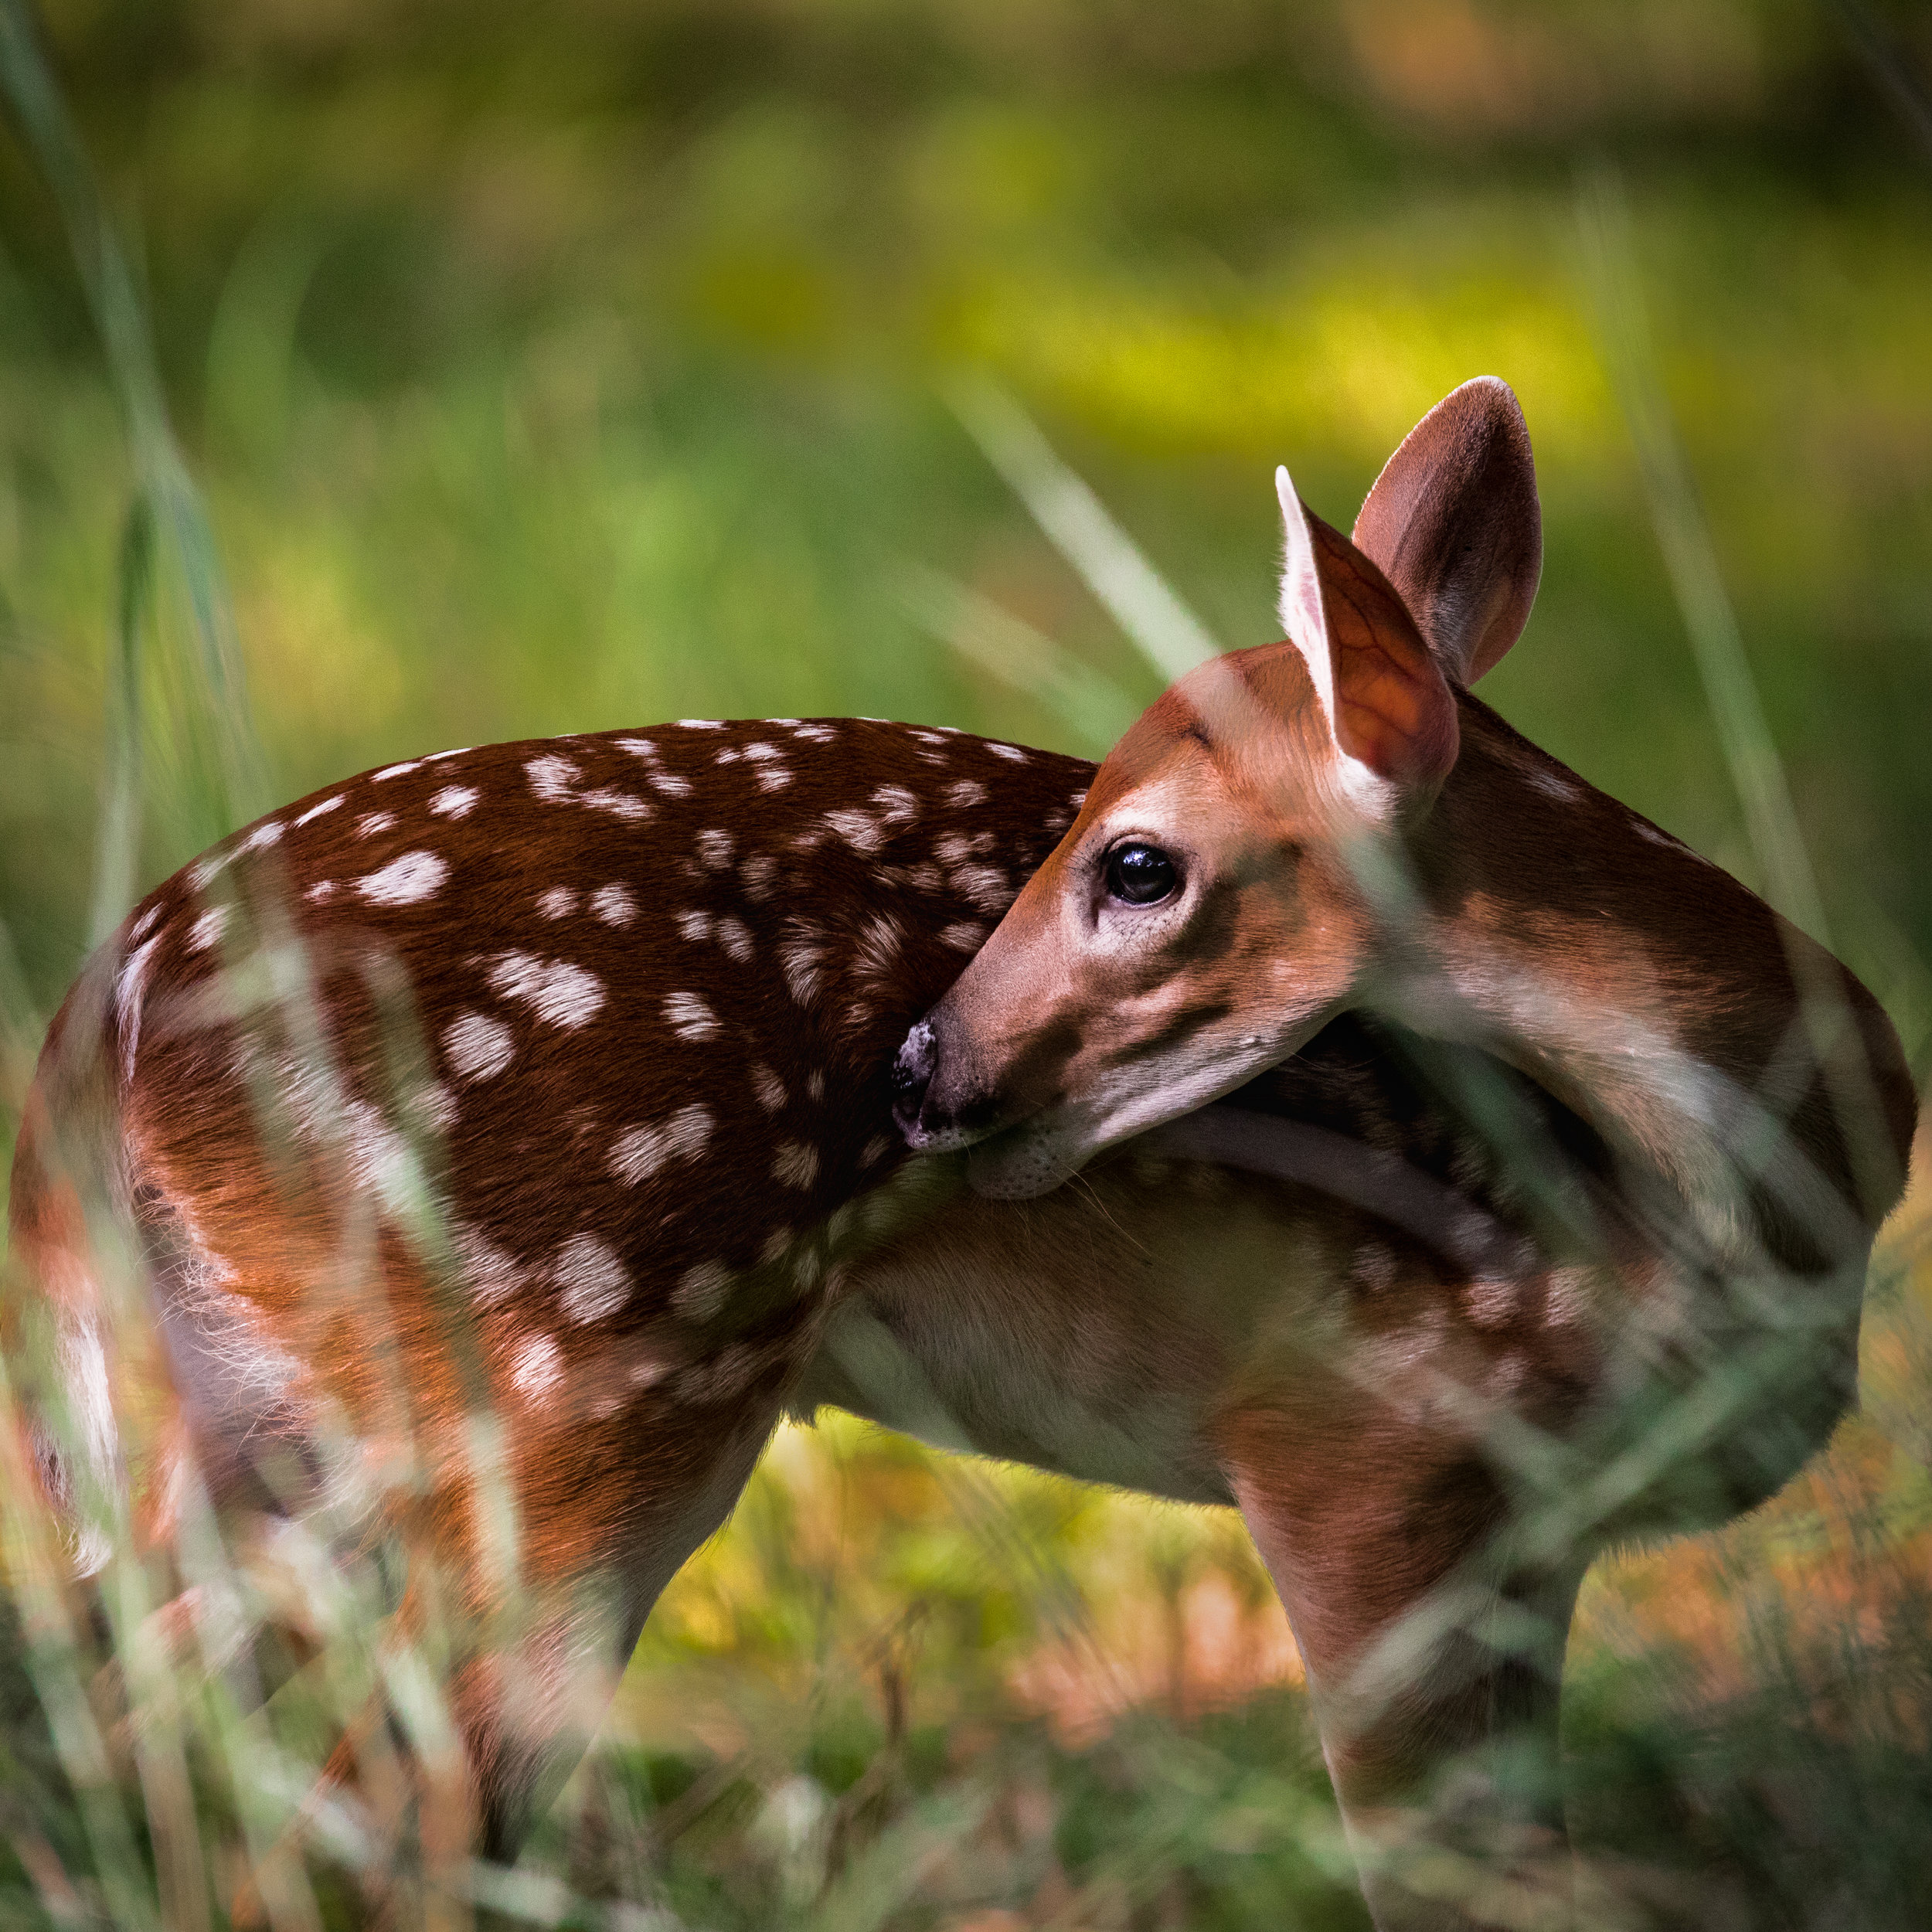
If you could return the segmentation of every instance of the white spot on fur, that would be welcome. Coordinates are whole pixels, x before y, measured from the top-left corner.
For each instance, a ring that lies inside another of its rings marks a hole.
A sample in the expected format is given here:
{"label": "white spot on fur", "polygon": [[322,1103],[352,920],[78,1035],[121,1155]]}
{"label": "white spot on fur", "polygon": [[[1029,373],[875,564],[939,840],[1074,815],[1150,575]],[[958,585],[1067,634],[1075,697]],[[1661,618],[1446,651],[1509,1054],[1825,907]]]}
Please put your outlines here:
{"label": "white spot on fur", "polygon": [[355,836],[359,839],[366,838],[393,828],[396,822],[394,815],[386,811],[366,815],[358,819],[355,828]]}
{"label": "white spot on fur", "polygon": [[597,1236],[587,1233],[572,1236],[560,1250],[553,1273],[560,1288],[560,1306],[566,1318],[580,1325],[601,1320],[618,1311],[631,1298],[633,1283],[616,1253]]}
{"label": "white spot on fur", "polygon": [[419,759],[397,764],[373,774],[373,782],[380,782],[413,772],[420,767],[424,760]]}
{"label": "white spot on fur", "polygon": [[870,855],[877,853],[884,840],[885,833],[880,825],[865,812],[842,809],[825,814],[825,825],[862,854]]}
{"label": "white spot on fur", "polygon": [[777,952],[781,968],[792,998],[801,1005],[808,1005],[816,993],[823,964],[823,951],[815,937],[801,933],[783,937],[778,944]]}
{"label": "white spot on fur", "polygon": [[570,802],[573,795],[573,788],[582,775],[580,767],[566,757],[549,753],[526,761],[524,767],[532,789],[541,800],[553,803]]}
{"label": "white spot on fur", "polygon": [[529,1003],[540,1019],[566,1029],[574,1029],[587,1023],[603,1007],[604,995],[601,981],[581,967],[562,961],[546,961],[519,951],[498,954],[488,964],[487,974],[490,985],[501,996]]}
{"label": "white spot on fur", "polygon": [[722,1309],[732,1278],[730,1271],[720,1262],[711,1260],[698,1264],[685,1271],[672,1294],[672,1307],[681,1315],[695,1321],[708,1320]]}
{"label": "white spot on fur", "polygon": [[457,1098],[447,1087],[438,1082],[417,1088],[408,1098],[407,1110],[413,1122],[420,1128],[444,1134],[454,1124],[460,1111]]}
{"label": "white spot on fur", "polygon": [[634,1390],[645,1389],[655,1386],[669,1372],[671,1365],[654,1352],[639,1355],[631,1364],[625,1377],[629,1387]]}
{"label": "white spot on fur", "polygon": [[1478,1277],[1469,1282],[1464,1291],[1464,1298],[1471,1320],[1478,1326],[1487,1328],[1499,1326],[1512,1320],[1518,1312],[1520,1302],[1520,1284],[1506,1277]]}
{"label": "white spot on fur", "polygon": [[749,964],[753,957],[754,947],[751,934],[743,921],[731,915],[719,918],[716,923],[715,936],[730,957],[739,964]]}
{"label": "white spot on fur", "polygon": [[653,808],[648,802],[631,794],[623,792],[610,787],[602,787],[579,794],[579,802],[594,809],[605,811],[622,821],[633,823],[653,816]]}
{"label": "white spot on fur", "polygon": [[597,889],[590,896],[590,910],[603,923],[617,928],[628,926],[636,919],[638,910],[635,900],[628,887],[621,883],[611,883]]}
{"label": "white spot on fur", "polygon": [[284,826],[277,821],[270,820],[257,827],[244,842],[240,849],[243,852],[257,852],[268,849],[281,841],[284,835]]}
{"label": "white spot on fur", "polygon": [[659,770],[653,770],[647,774],[648,781],[654,789],[667,796],[684,797],[691,794],[692,787],[689,781],[679,774]]}
{"label": "white spot on fur", "polygon": [[634,736],[620,737],[615,741],[618,747],[634,756],[647,760],[655,759],[657,755],[657,749],[653,741],[645,738]]}
{"label": "white spot on fur", "polygon": [[333,897],[337,889],[336,881],[323,879],[311,885],[304,892],[304,898],[311,903],[321,903]]}
{"label": "white spot on fur", "polygon": [[995,841],[991,832],[984,831],[969,835],[957,832],[945,834],[935,842],[934,850],[939,861],[949,866],[961,865],[975,855],[991,852]]}
{"label": "white spot on fur", "polygon": [[612,1171],[624,1184],[635,1185],[651,1177],[672,1159],[692,1158],[702,1151],[713,1131],[714,1120],[709,1109],[699,1103],[679,1109],[661,1124],[629,1128],[614,1143],[608,1160]]}
{"label": "white spot on fur", "polygon": [[162,915],[162,906],[158,902],[148,906],[131,924],[128,936],[130,942],[138,942],[145,937]]}
{"label": "white spot on fur", "polygon": [[774,1177],[783,1184],[799,1189],[809,1189],[817,1179],[820,1158],[815,1148],[804,1144],[789,1141],[781,1143],[776,1149],[772,1171]]}
{"label": "white spot on fur", "polygon": [[739,869],[748,896],[756,903],[763,903],[770,895],[777,869],[777,859],[769,853],[758,853],[746,858]]}
{"label": "white spot on fur", "polygon": [[1398,1273],[1398,1257],[1386,1243],[1371,1239],[1362,1241],[1352,1257],[1349,1270],[1351,1279],[1359,1286],[1374,1292],[1385,1291],[1393,1284]]}
{"label": "white spot on fur", "polygon": [[754,741],[743,747],[742,756],[748,761],[763,762],[777,760],[784,755],[777,747],[766,741]]}
{"label": "white spot on fur", "polygon": [[222,937],[229,920],[230,908],[225,905],[218,905],[206,910],[192,923],[186,943],[188,950],[197,952],[205,951],[216,944]]}
{"label": "white spot on fur", "polygon": [[773,1114],[781,1111],[787,1104],[787,1094],[782,1081],[770,1067],[761,1063],[755,1063],[750,1070],[750,1077],[755,1098],[764,1111]]}
{"label": "white spot on fur", "polygon": [[698,719],[684,719],[675,721],[682,728],[696,730],[723,730],[724,726],[722,720]]}
{"label": "white spot on fur", "polygon": [[719,1021],[701,995],[688,992],[674,992],[665,996],[664,1010],[666,1022],[679,1038],[692,1041],[703,1041],[716,1037],[721,1029]]}
{"label": "white spot on fur", "polygon": [[351,1100],[341,1111],[347,1141],[346,1161],[350,1175],[357,1185],[372,1191],[389,1207],[407,1205],[417,1198],[419,1169],[413,1151],[405,1138],[369,1102]]}
{"label": "white spot on fur", "polygon": [[831,742],[836,736],[835,731],[828,725],[821,722],[811,722],[800,724],[794,728],[794,735],[808,742],[821,744]]}
{"label": "white spot on fur", "polygon": [[712,917],[707,911],[699,909],[682,911],[675,916],[675,921],[682,937],[689,943],[696,943],[709,937]]}
{"label": "white spot on fur", "polygon": [[1008,743],[994,742],[987,743],[985,749],[995,755],[1018,764],[1029,762],[1029,753],[1021,748]]}
{"label": "white spot on fur", "polygon": [[875,980],[892,978],[896,972],[903,934],[898,921],[889,914],[879,914],[870,920],[859,937],[853,954],[852,964],[854,972]]}
{"label": "white spot on fur", "polygon": [[919,813],[921,801],[917,794],[906,787],[889,784],[879,787],[872,794],[872,803],[880,810],[882,818],[887,825],[909,824]]}
{"label": "white spot on fur", "polygon": [[198,859],[189,869],[189,878],[191,886],[197,894],[205,893],[208,886],[227,865],[231,855],[226,853],[213,853]]}
{"label": "white spot on fur", "polygon": [[443,1038],[446,1056],[457,1079],[468,1082],[492,1079],[502,1073],[514,1059],[516,1045],[511,1029],[499,1021],[479,1012],[467,1012],[461,1015],[445,1029]]}
{"label": "white spot on fur", "polygon": [[790,1248],[794,1238],[793,1231],[788,1227],[781,1226],[773,1230],[767,1237],[760,1250],[760,1257],[762,1264],[770,1265],[782,1259]]}
{"label": "white spot on fur", "polygon": [[472,1298],[483,1306],[493,1306],[508,1298],[526,1283],[526,1272],[509,1254],[495,1247],[474,1226],[457,1222],[451,1230],[452,1245],[461,1264]]}
{"label": "white spot on fur", "polygon": [[514,1388],[528,1400],[538,1400],[549,1393],[561,1379],[563,1371],[561,1354],[555,1342],[548,1336],[539,1335],[524,1343],[517,1352],[510,1377]]}
{"label": "white spot on fur", "polygon": [[733,1343],[683,1371],[676,1379],[676,1399],[689,1403],[730,1402],[740,1395],[755,1375],[764,1352],[743,1343]]}
{"label": "white spot on fur", "polygon": [[449,875],[447,864],[440,856],[427,852],[418,851],[405,854],[381,869],[355,882],[355,889],[362,897],[378,904],[399,905],[417,903],[437,893]]}
{"label": "white spot on fur", "polygon": [[794,774],[788,768],[777,766],[767,766],[759,770],[757,775],[760,790],[768,794],[783,788],[791,782]]}
{"label": "white spot on fur", "polygon": [[556,920],[568,917],[576,908],[579,896],[574,888],[560,885],[548,888],[539,896],[537,904],[542,916],[547,920]]}
{"label": "white spot on fur", "polygon": [[1004,912],[1016,895],[1015,889],[1005,874],[992,865],[969,865],[957,868],[951,875],[951,885],[979,910],[995,916]]}
{"label": "white spot on fur", "polygon": [[883,1136],[875,1136],[866,1144],[858,1156],[858,1164],[862,1168],[869,1168],[876,1165],[889,1152],[892,1143]]}
{"label": "white spot on fur", "polygon": [[947,803],[962,810],[983,804],[988,797],[985,787],[978,781],[968,779],[958,781],[948,787],[945,794]]}
{"label": "white spot on fur", "polygon": [[298,828],[325,815],[338,808],[344,803],[344,794],[338,794],[328,797],[300,815],[293,823]]}
{"label": "white spot on fur", "polygon": [[695,842],[702,862],[711,870],[721,870],[730,864],[734,844],[733,835],[728,831],[722,829],[709,829],[699,832]]}
{"label": "white spot on fur", "polygon": [[982,943],[988,929],[983,925],[973,922],[957,922],[944,927],[937,935],[942,944],[955,949],[969,952],[975,950]]}
{"label": "white spot on fur", "polygon": [[474,787],[452,784],[440,789],[430,800],[429,808],[433,814],[459,820],[468,815],[477,803],[478,794]]}
{"label": "white spot on fur", "polygon": [[1548,1325],[1558,1328],[1570,1327],[1582,1321],[1589,1311],[1591,1300],[1591,1279],[1589,1270],[1580,1267],[1568,1266],[1553,1268],[1547,1276],[1545,1292],[1544,1316]]}
{"label": "white spot on fur", "polygon": [[1573,802],[1584,796],[1581,787],[1575,781],[1556,771],[1539,767],[1526,772],[1526,781],[1534,788],[1547,796],[1563,802]]}

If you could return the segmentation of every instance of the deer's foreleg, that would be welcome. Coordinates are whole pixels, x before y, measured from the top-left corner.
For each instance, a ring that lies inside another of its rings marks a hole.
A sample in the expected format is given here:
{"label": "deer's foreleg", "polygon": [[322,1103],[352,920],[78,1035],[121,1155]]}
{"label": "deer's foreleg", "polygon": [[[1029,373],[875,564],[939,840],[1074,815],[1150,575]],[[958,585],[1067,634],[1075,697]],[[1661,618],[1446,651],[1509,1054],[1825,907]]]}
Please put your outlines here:
{"label": "deer's foreleg", "polygon": [[1345,1402],[1338,1383],[1328,1396],[1241,1410],[1223,1427],[1230,1478],[1301,1645],[1325,1753],[1372,1910],[1383,1932],[1439,1932],[1492,1923],[1563,1923],[1570,1883],[1559,1758],[1558,1713],[1563,1649],[1581,1568],[1526,1576],[1509,1563],[1508,1506],[1475,1448],[1355,1393]]}

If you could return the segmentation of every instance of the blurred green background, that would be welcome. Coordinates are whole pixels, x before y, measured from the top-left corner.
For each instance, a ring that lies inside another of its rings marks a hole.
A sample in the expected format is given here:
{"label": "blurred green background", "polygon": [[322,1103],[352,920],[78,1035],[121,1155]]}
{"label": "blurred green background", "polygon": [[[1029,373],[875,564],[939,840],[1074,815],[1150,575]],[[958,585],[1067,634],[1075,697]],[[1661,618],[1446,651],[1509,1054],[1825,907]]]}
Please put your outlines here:
{"label": "blurred green background", "polygon": [[[237,813],[422,749],[680,716],[859,713],[941,723],[1092,753],[1160,680],[1032,523],[946,400],[964,370],[1010,391],[1225,645],[1273,636],[1274,464],[1341,525],[1412,420],[1458,381],[1487,370],[1515,386],[1537,442],[1547,550],[1537,613],[1484,695],[1558,756],[1755,884],[1764,882],[1662,556],[1607,340],[1583,206],[1607,179],[1631,211],[1618,296],[1648,318],[1634,353],[1669,405],[1814,866],[1832,941],[1887,1002],[1923,1066],[1932,959],[1932,20],[1920,6],[1794,0],[63,0],[45,13],[53,62],[142,282],[165,394],[227,568],[264,768],[223,805],[189,783],[184,616],[163,597],[148,655],[141,884],[172,871]],[[580,1892],[668,1902],[696,1925],[1203,1926],[1359,1923],[1283,1628],[1235,1524],[939,1461],[840,1426],[784,1437],[733,1524],[655,1618],[607,1753],[573,1791],[560,1869]],[[1931,1814],[1926,1274],[1901,1236],[1874,1306],[1866,1420],[1767,1522],[1617,1566],[1592,1587],[1573,1668],[1609,1839],[1679,1876],[1625,1889],[1662,1923],[1851,1896],[1903,1926]],[[131,454],[64,228],[32,156],[0,138],[0,953],[11,988],[5,1100],[17,1108],[36,1033],[86,949]],[[1051,638],[1087,674],[1083,709],[1056,702],[1000,615]]]}
{"label": "blurred green background", "polygon": [[[1277,461],[1332,520],[1345,522],[1400,434],[1447,388],[1485,369],[1516,386],[1537,441],[1549,537],[1542,601],[1492,697],[1517,723],[1585,774],[1748,876],[1752,861],[1658,549],[1579,265],[1577,168],[1600,153],[1621,167],[1660,367],[1842,942],[1882,988],[1932,950],[1932,886],[1917,834],[1931,816],[1932,152],[1864,64],[1843,19],[1811,0],[1163,5],[1155,0],[567,0],[551,7],[366,0],[64,0],[49,13],[57,69],[146,279],[162,374],[229,566],[274,800],[420,747],[697,715],[855,711],[947,722],[1073,747],[1060,719],[935,643],[901,608],[898,566],[917,560],[980,590],[1145,698],[1156,681],[1038,535],[940,397],[939,379],[971,363],[1009,385],[1226,644],[1270,637]],[[5,591],[0,889],[36,992],[51,998],[76,966],[126,456],[54,206],[20,148],[0,144],[0,580]],[[1932,67],[1925,16],[1902,6],[1890,27],[1907,72]],[[164,821],[145,869],[157,876],[189,855]]]}

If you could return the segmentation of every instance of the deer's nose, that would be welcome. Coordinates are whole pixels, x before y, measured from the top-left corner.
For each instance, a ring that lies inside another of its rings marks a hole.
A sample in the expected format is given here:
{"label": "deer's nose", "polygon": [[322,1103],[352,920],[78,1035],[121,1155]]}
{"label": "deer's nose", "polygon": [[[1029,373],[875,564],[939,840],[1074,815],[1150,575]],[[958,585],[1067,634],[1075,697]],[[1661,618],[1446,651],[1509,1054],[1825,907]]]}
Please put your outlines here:
{"label": "deer's nose", "polygon": [[937,1050],[933,1029],[929,1021],[923,1019],[911,1029],[896,1059],[892,1074],[894,1116],[900,1130],[910,1145],[920,1145],[925,1138],[920,1127],[920,1117],[937,1063]]}

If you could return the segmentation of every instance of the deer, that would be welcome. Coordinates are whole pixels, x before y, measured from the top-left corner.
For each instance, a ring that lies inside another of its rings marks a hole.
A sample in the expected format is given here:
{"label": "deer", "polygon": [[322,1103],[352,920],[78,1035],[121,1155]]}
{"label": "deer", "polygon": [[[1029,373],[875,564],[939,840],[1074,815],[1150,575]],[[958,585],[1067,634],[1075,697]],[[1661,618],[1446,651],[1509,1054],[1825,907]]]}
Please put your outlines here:
{"label": "deer", "polygon": [[[431,753],[329,786],[242,830],[148,893],[83,971],[49,1030],[15,1151],[5,1349],[29,1411],[29,1454],[89,1573],[116,1545],[170,1552],[206,1495],[298,1642],[325,1641],[307,1558],[400,1547],[394,1641],[440,1621],[460,1753],[449,1777],[461,1825],[440,1844],[510,1856],[578,1759],[664,1583],[725,1518],[777,1420],[834,1402],[942,1443],[1246,1513],[1309,1655],[1325,1747],[1383,1926],[1474,1922],[1405,1878],[1397,1825],[1427,1815],[1424,1777],[1526,1733],[1550,1757],[1570,1549],[1513,1570],[1496,1560],[1498,1478],[1454,1406],[1586,1407],[1606,1357],[1585,1316],[1603,1270],[1572,1222],[1617,1213],[1630,1185],[1587,1117],[1493,1052],[1351,1012],[1226,1097],[1097,1158],[1078,1188],[1000,1199],[968,1182],[975,1153],[912,1155],[894,1118],[906,1100],[900,1049],[1084,808],[1090,765],[944,730],[849,719],[709,721]],[[1342,1680],[1332,1662],[1437,1602],[1446,1579],[1462,1593],[1429,1638],[1426,1707],[1396,1657],[1380,1684]],[[1526,1871],[1561,1842],[1560,1824],[1499,1788],[1454,1812],[1465,1840],[1515,1832]],[[1459,1091],[1505,1097],[1526,1139],[1563,1154],[1547,1188],[1527,1188]],[[1725,1417],[1651,1482],[1731,1481]],[[1758,998],[1759,960],[1718,946],[1702,969],[1739,1005]],[[1336,1536],[1288,1487],[1299,1472],[1352,1521]],[[331,1765],[352,1786],[379,1753],[370,1726]],[[1481,471],[1439,480],[1458,501],[1482,496]],[[1437,1359],[1403,1367],[1431,1322]],[[1655,1235],[1629,1212],[1618,1224],[1633,1247]]]}
{"label": "deer", "polygon": [[[1276,477],[1285,539],[1278,604],[1285,640],[1209,662],[1168,690],[1103,761],[1073,823],[947,993],[910,1032],[896,1064],[897,1118],[914,1150],[964,1154],[982,1197],[1049,1202],[1067,1178],[1135,1148],[1229,1162],[1253,1129],[1228,1107],[1348,1017],[1405,1033],[1448,1113],[1488,1124],[1487,1208],[1514,1204],[1499,1247],[1476,1218],[1478,1254],[1458,1253],[1458,1191],[1410,1201],[1415,1247],[1321,1304],[1331,1333],[1299,1371],[1263,1372],[1260,1341],[1206,1416],[1207,1444],[1277,1584],[1300,1643],[1344,1820],[1364,1847],[1423,1817],[1452,1843],[1456,1810],[1429,1795],[1448,1749],[1509,1726],[1554,1767],[1560,1650],[1484,1642],[1453,1601],[1497,1620],[1535,1607],[1545,1633],[1564,1628],[1583,1565],[1611,1542],[1719,1523],[1775,1493],[1854,1401],[1861,1295],[1874,1234],[1903,1190],[1917,1105],[1910,1075],[1883,1009],[1845,967],[1738,882],[1521,736],[1469,689],[1516,641],[1541,577],[1540,510],[1527,426],[1506,384],[1479,377],[1429,411],[1392,455],[1345,538]],[[1378,1924],[1461,1925],[1464,1910],[1364,1869]],[[1541,1804],[1479,1794],[1474,1814],[1561,1838],[1553,1774]],[[1558,1111],[1536,1128],[1498,1066]],[[1201,1257],[1211,1276],[1241,1243],[1226,1223]]]}
{"label": "deer", "polygon": [[[511,1858],[580,1759],[664,1583],[726,1518],[775,1424],[834,1402],[916,1431],[1177,1498],[1232,1505],[1225,1482],[1186,1449],[1148,1378],[1169,1372],[1142,1333],[1096,1342],[1070,1402],[1031,1377],[999,1417],[981,1388],[963,1425],[937,1413],[949,1375],[1004,1372],[964,1244],[986,1213],[1013,1222],[1019,1258],[984,1255],[1022,1308],[1052,1250],[1086,1281],[1066,1318],[1114,1318],[1122,1226],[1143,1286],[1137,1319],[1193,1297],[1201,1204],[1179,1200],[1164,1275],[1142,1267],[1154,1219],[1073,1191],[1044,1206],[981,1204],[951,1162],[910,1162],[893,1117],[892,1055],[1074,816],[1091,764],[949,730],[842,719],[709,721],[435,753],[328,785],[236,832],[146,893],[77,978],[47,1032],[15,1145],[0,1342],[26,1425],[17,1466],[34,1471],[84,1587],[123,1549],[174,1566],[168,1622],[190,1668],[206,1584],[182,1550],[206,1498],[273,1634],[299,1662],[342,1637],[328,1566],[400,1573],[378,1600],[398,1656],[441,1638],[461,1761],[415,1767],[420,1795],[383,1783],[395,1742],[378,1692],[327,1766],[328,1786],[400,1806],[428,1865],[454,1888],[462,1854]],[[1312,1132],[1336,1142],[1370,1119],[1386,1136],[1419,1104],[1341,1028],[1305,1094]],[[967,1270],[951,1332],[902,1328],[926,1266]],[[1233,1356],[1239,1321],[1227,1321],[1189,1345]]]}

